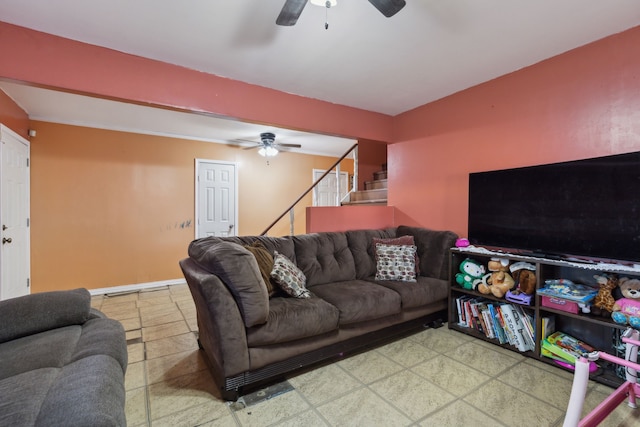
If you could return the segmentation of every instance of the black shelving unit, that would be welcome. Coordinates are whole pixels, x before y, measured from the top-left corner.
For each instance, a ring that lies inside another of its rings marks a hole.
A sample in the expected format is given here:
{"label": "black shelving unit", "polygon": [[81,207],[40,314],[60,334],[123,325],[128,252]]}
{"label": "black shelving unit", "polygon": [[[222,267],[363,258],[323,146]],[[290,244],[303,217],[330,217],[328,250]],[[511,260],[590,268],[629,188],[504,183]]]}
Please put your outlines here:
{"label": "black shelving unit", "polygon": [[[458,314],[456,299],[464,295],[502,303],[517,304],[493,296],[462,288],[455,282],[455,276],[463,260],[470,258],[486,266],[488,261],[493,257],[508,258],[511,262],[526,261],[536,266],[536,289],[543,287],[546,279],[569,279],[577,283],[595,284],[594,274],[614,273],[621,276],[640,278],[640,268],[614,264],[596,264],[589,262],[555,260],[491,251],[481,248],[451,248],[450,253],[450,264],[448,327],[474,337],[517,352],[517,348],[508,344],[500,344],[498,340],[489,338],[481,332],[458,324]],[[541,296],[536,295],[530,306],[520,306],[533,315],[535,332],[535,351],[520,352],[527,357],[531,357],[559,368],[565,369],[548,358],[541,355],[541,334],[543,317],[553,316],[555,320],[555,330],[564,332],[593,346],[598,350],[616,354],[615,342],[620,333],[627,326],[618,324],[608,317],[602,317],[580,312],[576,314],[548,307],[542,306]],[[592,380],[614,387],[618,386],[624,381],[616,373],[613,365],[601,361],[599,370],[590,375]]]}

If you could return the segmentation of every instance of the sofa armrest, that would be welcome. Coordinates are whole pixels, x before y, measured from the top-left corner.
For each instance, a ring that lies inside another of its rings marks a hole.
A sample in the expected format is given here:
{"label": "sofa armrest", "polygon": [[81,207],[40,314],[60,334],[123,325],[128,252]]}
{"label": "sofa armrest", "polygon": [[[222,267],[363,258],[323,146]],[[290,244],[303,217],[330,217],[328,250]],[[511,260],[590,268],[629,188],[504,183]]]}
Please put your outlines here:
{"label": "sofa armrest", "polygon": [[263,281],[255,256],[245,248],[238,244],[231,242],[222,241],[214,244],[202,247],[196,245],[190,246],[189,254],[191,259],[195,261],[201,268],[218,277],[226,285],[233,296],[241,313],[246,327],[250,327],[265,323],[268,319],[269,309],[269,297],[266,286]]}
{"label": "sofa armrest", "polygon": [[208,357],[219,384],[224,384],[224,379],[250,370],[250,361],[245,326],[238,306],[231,293],[219,277],[205,270],[190,257],[179,262],[181,268],[186,279],[196,307],[198,321],[199,339],[201,345]]}
{"label": "sofa armrest", "polygon": [[449,274],[449,249],[454,246],[458,237],[454,232],[443,230],[434,230],[418,227],[413,227],[401,225],[397,227],[397,236],[410,235],[414,237],[415,243],[420,261],[420,275],[444,280],[448,280]]}
{"label": "sofa armrest", "polygon": [[91,298],[90,293],[85,289],[76,289],[68,291],[57,291],[34,294],[0,301],[0,343],[45,331],[71,325],[79,325],[85,323],[90,318]]}

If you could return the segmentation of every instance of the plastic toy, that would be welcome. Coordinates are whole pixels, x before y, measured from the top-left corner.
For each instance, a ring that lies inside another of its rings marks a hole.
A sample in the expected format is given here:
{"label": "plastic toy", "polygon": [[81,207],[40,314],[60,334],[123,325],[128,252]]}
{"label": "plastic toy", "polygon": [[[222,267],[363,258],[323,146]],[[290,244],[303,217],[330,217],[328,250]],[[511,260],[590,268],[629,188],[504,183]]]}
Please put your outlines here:
{"label": "plastic toy", "polygon": [[551,279],[545,281],[545,288],[538,289],[537,293],[541,295],[546,295],[552,297],[560,298],[581,303],[588,303],[594,299],[598,292],[598,289],[586,285],[574,283],[573,281],[566,279]]}
{"label": "plastic toy", "polygon": [[616,301],[613,307],[612,318],[616,323],[623,324],[628,324],[634,328],[640,328],[640,279],[631,279],[627,277],[619,278],[618,286],[619,285],[623,298]]}
{"label": "plastic toy", "polygon": [[464,248],[470,246],[470,243],[468,239],[466,238],[458,238],[455,243],[456,247],[460,248]]}
{"label": "plastic toy", "polygon": [[527,262],[516,262],[510,266],[510,270],[515,282],[516,289],[508,291],[505,297],[508,301],[526,305],[531,305],[536,286],[536,282],[535,265]]}
{"label": "plastic toy", "polygon": [[464,288],[470,290],[475,289],[477,285],[481,282],[482,277],[485,273],[485,269],[484,266],[472,259],[468,258],[461,263],[459,268],[460,272],[456,274],[455,278],[457,283]]}
{"label": "plastic toy", "polygon": [[[640,333],[632,328],[628,328],[622,336],[622,340],[626,345],[625,360],[604,352],[592,352],[586,357],[582,357],[576,360],[574,378],[571,393],[564,421],[563,427],[594,427],[598,425],[626,399],[630,408],[637,408],[636,397],[640,392],[640,385],[637,381],[637,373],[640,369],[640,364],[636,363],[638,351]],[[580,419],[589,380],[589,368],[590,362],[601,359],[626,367],[626,381],[589,413],[584,418]]]}

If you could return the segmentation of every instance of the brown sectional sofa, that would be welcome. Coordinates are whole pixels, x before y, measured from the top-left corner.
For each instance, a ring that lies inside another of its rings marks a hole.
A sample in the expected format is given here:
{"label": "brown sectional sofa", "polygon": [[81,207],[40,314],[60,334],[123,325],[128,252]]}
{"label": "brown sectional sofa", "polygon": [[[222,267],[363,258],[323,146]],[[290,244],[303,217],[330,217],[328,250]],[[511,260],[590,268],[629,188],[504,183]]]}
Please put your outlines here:
{"label": "brown sectional sofa", "polygon": [[[209,237],[193,241],[189,247],[189,257],[179,262],[196,304],[199,330],[199,342],[206,355],[213,375],[225,399],[234,400],[248,387],[281,378],[284,374],[329,358],[340,357],[345,353],[381,343],[438,319],[444,319],[447,306],[448,249],[454,245],[457,236],[451,232],[404,226],[380,230],[363,230],[278,237],[254,236],[220,238]],[[261,242],[271,254],[278,252],[294,262],[306,277],[306,286],[312,294],[311,298],[299,299],[280,294],[270,297],[253,254],[243,246]],[[419,274],[414,282],[404,282],[375,280],[376,268],[372,238],[392,238],[405,235],[413,236],[419,259]]]}

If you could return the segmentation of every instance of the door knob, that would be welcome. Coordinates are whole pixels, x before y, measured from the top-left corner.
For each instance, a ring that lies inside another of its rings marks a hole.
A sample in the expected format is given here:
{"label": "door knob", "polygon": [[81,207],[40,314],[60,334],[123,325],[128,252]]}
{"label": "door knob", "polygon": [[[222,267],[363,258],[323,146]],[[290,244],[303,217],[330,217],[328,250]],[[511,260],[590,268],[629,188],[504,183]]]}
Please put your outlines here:
{"label": "door knob", "polygon": [[231,224],[229,226],[229,230],[232,230],[234,226],[235,225]]}
{"label": "door knob", "polygon": [[11,243],[12,242],[12,238],[3,238],[2,241],[3,244],[7,243]]}

